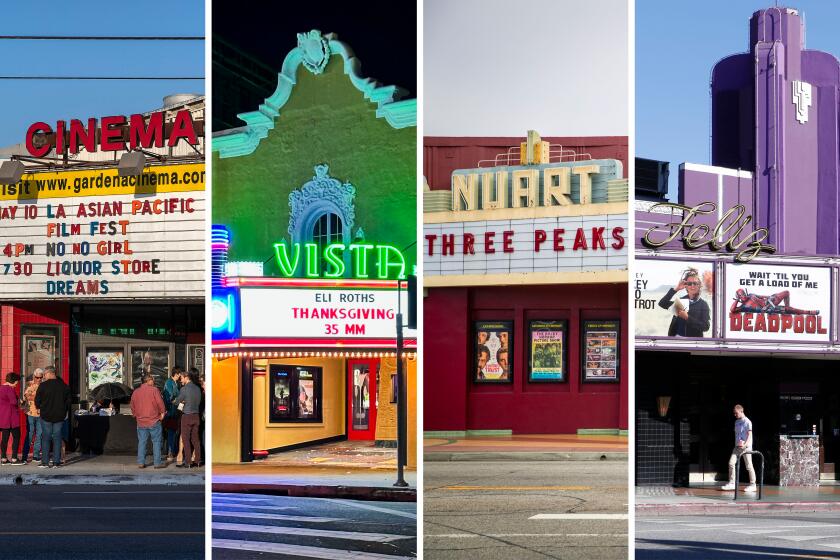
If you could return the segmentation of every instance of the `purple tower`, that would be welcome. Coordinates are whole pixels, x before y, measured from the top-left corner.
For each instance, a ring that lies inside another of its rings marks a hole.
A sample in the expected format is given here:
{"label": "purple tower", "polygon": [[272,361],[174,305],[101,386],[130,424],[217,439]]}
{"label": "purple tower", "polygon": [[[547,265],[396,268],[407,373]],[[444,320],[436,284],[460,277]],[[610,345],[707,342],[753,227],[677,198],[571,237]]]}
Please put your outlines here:
{"label": "purple tower", "polygon": [[[838,104],[840,100],[840,64],[832,54],[804,49],[805,28],[798,10],[776,7],[755,12],[750,21],[750,52],[724,58],[714,66],[711,78],[712,106],[712,165],[721,168],[728,168],[741,177],[751,176],[752,181],[739,182],[738,191],[722,198],[736,200],[750,209],[756,221],[755,226],[769,228],[769,241],[783,254],[840,254],[840,216],[838,186],[840,159]],[[681,172],[681,198],[709,200],[710,193],[693,192],[707,190]]]}

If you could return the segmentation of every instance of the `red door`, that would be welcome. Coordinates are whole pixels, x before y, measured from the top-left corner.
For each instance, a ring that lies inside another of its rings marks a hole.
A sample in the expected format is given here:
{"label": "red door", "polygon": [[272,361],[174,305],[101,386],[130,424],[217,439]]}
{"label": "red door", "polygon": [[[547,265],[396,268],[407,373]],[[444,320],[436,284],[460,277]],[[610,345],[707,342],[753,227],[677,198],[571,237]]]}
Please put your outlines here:
{"label": "red door", "polygon": [[379,364],[379,359],[365,359],[363,360],[348,360],[347,382],[348,392],[348,440],[375,440],[377,392],[376,380]]}

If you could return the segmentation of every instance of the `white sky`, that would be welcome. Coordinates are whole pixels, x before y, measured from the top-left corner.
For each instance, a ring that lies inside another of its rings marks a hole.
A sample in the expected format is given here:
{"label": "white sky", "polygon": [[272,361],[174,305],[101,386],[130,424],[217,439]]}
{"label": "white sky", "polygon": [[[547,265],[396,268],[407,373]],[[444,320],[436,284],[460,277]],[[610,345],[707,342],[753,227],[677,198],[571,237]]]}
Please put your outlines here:
{"label": "white sky", "polygon": [[544,136],[628,135],[628,0],[424,0],[423,74],[424,136],[524,136],[528,129],[534,129]]}

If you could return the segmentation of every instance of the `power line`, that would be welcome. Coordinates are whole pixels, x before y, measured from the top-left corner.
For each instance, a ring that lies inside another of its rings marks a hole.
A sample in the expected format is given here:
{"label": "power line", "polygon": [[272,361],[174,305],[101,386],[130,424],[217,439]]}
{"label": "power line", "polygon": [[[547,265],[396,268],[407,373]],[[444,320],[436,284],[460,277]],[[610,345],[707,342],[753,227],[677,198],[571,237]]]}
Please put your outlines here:
{"label": "power line", "polygon": [[0,40],[84,40],[107,41],[204,41],[206,37],[200,36],[46,36],[24,35],[0,35]]}
{"label": "power line", "polygon": [[0,80],[205,80],[205,77],[175,77],[131,76],[125,76],[121,77],[117,76],[0,76]]}

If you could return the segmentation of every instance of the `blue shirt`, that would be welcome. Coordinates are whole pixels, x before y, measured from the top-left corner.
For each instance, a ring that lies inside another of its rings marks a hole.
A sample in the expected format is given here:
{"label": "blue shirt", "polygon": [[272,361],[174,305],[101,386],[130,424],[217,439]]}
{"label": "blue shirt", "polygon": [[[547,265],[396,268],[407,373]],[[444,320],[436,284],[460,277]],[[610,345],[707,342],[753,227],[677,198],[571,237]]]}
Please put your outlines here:
{"label": "blue shirt", "polygon": [[735,423],[735,445],[737,446],[739,440],[745,442],[745,446],[748,439],[749,433],[752,429],[752,424],[750,420],[745,416],[744,417],[736,420]]}

